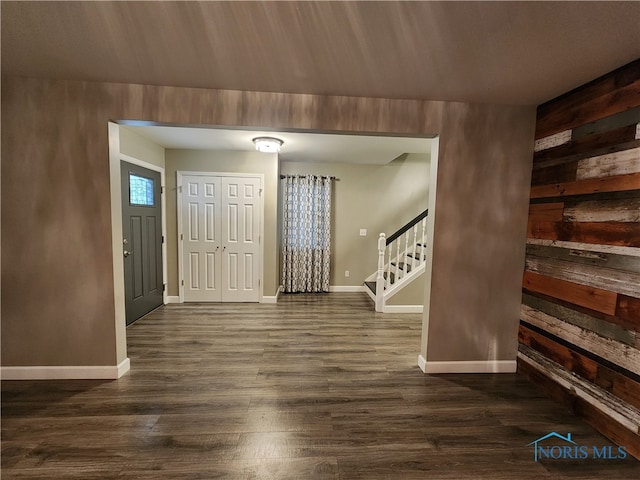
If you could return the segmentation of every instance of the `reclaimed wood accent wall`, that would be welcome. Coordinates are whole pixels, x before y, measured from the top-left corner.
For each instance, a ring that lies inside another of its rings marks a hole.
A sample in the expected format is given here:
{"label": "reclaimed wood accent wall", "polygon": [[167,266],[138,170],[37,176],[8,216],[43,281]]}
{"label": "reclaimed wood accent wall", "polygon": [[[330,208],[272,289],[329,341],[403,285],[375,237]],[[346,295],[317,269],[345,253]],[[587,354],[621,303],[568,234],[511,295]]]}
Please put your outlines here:
{"label": "reclaimed wood accent wall", "polygon": [[538,107],[528,223],[526,256],[519,333],[518,369],[554,397],[566,404],[614,442],[626,446],[629,453],[640,460],[640,59]]}

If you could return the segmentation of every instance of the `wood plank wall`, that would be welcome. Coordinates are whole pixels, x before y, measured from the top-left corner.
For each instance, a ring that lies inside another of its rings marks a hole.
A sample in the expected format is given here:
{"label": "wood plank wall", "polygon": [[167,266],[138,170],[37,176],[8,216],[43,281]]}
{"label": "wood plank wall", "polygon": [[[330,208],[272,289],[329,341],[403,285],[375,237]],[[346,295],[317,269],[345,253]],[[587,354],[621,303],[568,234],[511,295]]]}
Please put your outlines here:
{"label": "wood plank wall", "polygon": [[551,395],[571,408],[613,441],[626,447],[633,456],[640,458],[640,59],[538,107],[529,214],[519,342],[518,369]]}

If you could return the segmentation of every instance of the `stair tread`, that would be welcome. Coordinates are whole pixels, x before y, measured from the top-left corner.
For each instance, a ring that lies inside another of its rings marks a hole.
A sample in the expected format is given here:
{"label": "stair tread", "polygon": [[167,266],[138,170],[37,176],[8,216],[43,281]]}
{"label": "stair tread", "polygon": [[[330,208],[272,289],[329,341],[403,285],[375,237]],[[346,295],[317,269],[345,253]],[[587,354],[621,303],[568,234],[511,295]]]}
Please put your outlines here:
{"label": "stair tread", "polygon": [[[404,271],[405,263],[406,262],[399,262],[398,265],[397,265],[399,269]],[[407,272],[410,272],[412,268],[412,265],[410,264],[406,264],[407,268]],[[393,266],[396,266],[396,264],[395,262],[391,262],[392,267]]]}

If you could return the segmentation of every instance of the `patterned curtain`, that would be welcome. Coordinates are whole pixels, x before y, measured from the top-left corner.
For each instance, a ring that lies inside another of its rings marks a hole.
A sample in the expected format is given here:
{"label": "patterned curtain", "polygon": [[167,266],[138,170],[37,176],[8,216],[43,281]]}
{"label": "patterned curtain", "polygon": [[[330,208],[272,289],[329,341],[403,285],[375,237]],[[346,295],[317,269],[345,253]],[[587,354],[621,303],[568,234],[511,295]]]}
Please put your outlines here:
{"label": "patterned curtain", "polygon": [[284,207],[283,218],[283,283],[285,292],[329,292],[331,203],[332,177],[288,175],[284,176],[283,203]]}

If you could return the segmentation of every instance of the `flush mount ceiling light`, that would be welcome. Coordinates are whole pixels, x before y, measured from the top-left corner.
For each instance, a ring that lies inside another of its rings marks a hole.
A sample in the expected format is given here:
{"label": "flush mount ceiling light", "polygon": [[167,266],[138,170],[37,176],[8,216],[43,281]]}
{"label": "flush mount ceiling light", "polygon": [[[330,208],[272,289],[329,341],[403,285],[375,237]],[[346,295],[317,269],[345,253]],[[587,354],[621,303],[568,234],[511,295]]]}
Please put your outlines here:
{"label": "flush mount ceiling light", "polygon": [[271,137],[258,137],[253,139],[256,149],[261,152],[271,153],[275,153],[279,152],[282,145],[283,141],[279,139]]}

